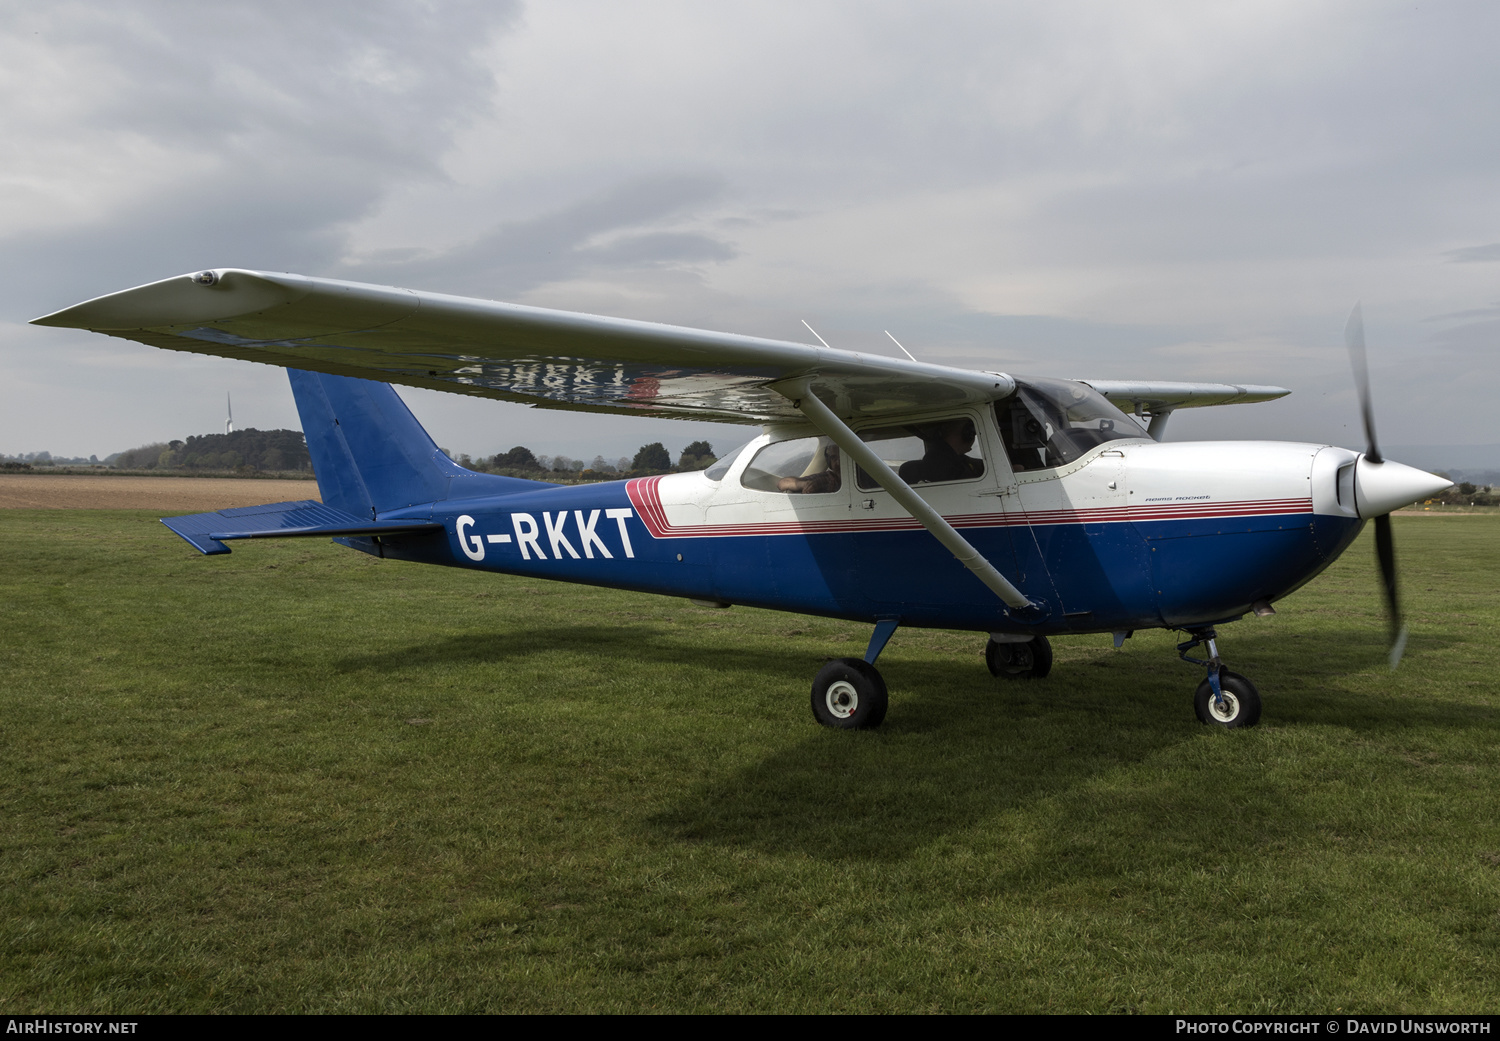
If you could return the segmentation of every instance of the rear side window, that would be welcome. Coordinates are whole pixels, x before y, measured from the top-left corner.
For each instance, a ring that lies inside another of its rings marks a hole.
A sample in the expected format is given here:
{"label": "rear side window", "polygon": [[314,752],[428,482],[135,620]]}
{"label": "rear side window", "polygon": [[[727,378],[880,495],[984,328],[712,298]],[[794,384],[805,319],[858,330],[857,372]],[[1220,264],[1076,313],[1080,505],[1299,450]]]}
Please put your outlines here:
{"label": "rear side window", "polygon": [[[908,484],[915,485],[970,480],[983,477],[986,465],[976,443],[977,431],[973,420],[965,416],[945,420],[862,431],[859,436]],[[862,490],[875,490],[879,483],[860,467],[856,484]]]}

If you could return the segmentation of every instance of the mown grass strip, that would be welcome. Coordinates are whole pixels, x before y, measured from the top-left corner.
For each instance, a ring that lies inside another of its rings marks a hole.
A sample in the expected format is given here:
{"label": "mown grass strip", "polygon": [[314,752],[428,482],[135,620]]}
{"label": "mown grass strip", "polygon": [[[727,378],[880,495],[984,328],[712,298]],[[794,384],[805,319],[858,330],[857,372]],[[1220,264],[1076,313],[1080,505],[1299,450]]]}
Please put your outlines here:
{"label": "mown grass strip", "polygon": [[203,559],[139,512],[0,512],[0,709],[6,759],[0,787],[0,1008],[6,1012],[703,1010],[710,1011],[1487,1011],[1500,995],[1500,830],[1496,791],[1500,519],[1484,515],[1396,520],[1413,636],[1400,672],[1386,670],[1372,549],[1364,542],[1271,617],[1224,628],[1222,650],[1266,695],[1265,723],[1250,732],[1212,732],[1192,719],[1195,673],[1176,661],[1171,633],[1141,633],[1116,653],[1105,636],[1058,640],[1054,676],[1038,684],[1003,684],[988,677],[976,634],[899,631],[881,662],[894,697],[888,723],[876,733],[831,733],[811,723],[806,689],[825,656],[861,653],[868,633],[855,625],[374,560],[327,544],[262,543]]}

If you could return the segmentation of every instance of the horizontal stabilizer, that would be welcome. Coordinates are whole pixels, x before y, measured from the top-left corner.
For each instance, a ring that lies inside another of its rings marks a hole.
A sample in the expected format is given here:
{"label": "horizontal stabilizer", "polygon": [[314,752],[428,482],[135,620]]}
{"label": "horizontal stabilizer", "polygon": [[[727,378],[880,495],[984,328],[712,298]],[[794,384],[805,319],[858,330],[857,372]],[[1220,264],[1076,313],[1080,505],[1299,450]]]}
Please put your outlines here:
{"label": "horizontal stabilizer", "polygon": [[315,500],[304,500],[230,509],[161,519],[162,523],[204,554],[230,553],[230,548],[223,542],[238,539],[291,537],[346,537],[424,533],[442,530],[442,525],[434,522],[402,520],[375,521],[327,506]]}

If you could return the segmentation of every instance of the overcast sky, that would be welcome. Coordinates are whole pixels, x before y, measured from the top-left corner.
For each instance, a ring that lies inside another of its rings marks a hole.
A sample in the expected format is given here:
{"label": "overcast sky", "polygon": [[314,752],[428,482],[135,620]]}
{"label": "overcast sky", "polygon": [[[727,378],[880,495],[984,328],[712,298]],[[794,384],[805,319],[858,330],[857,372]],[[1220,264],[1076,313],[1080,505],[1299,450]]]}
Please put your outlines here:
{"label": "overcast sky", "polygon": [[[1341,329],[1352,304],[1363,299],[1381,441],[1386,444],[1494,444],[1500,314],[1500,9],[1495,3],[830,3],[354,2],[0,2],[0,225],[7,275],[0,283],[0,452],[90,455],[223,428],[225,393],[232,393],[237,426],[298,426],[283,371],[25,324],[28,319],[103,293],[205,267],[278,269],[806,341],[804,317],[834,346],[895,354],[888,328],[921,360],[1037,374],[1269,383],[1294,389],[1282,402],[1178,413],[1172,437],[1269,437],[1362,445]],[[723,450],[753,430],[564,413],[402,390],[441,445],[482,455],[524,444],[539,452],[615,457],[657,439],[674,451],[702,436]]]}

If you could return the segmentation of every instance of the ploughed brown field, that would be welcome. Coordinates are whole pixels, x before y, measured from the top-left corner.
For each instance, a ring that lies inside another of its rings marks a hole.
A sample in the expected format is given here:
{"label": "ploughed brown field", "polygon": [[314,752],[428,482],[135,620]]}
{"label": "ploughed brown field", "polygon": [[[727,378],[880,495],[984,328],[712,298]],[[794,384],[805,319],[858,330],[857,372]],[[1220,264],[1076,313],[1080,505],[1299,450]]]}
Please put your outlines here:
{"label": "ploughed brown field", "polygon": [[204,478],[66,475],[0,474],[0,508],[109,509],[153,509],[168,513],[198,512],[284,501],[320,498],[316,482],[297,480],[252,480],[228,478]]}

